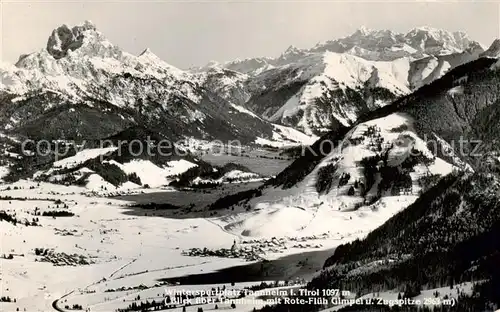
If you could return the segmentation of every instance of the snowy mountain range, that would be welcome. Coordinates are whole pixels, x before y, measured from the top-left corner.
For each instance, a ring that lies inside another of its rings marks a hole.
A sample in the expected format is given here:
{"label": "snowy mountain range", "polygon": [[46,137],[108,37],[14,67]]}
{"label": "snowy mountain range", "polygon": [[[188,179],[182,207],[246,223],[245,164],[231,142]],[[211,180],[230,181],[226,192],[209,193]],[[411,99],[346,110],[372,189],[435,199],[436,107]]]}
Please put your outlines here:
{"label": "snowy mountain range", "polygon": [[[81,25],[70,28],[64,25],[54,30],[48,40],[46,49],[21,57],[15,66],[7,65],[1,67],[0,74],[2,78],[0,86],[1,98],[0,122],[6,131],[34,138],[57,139],[95,139],[109,136],[134,126],[150,128],[173,140],[188,137],[210,140],[218,139],[222,140],[237,139],[244,143],[252,143],[259,138],[272,140],[276,135],[276,126],[228,100],[233,94],[224,94],[226,79],[231,87],[239,79],[237,73],[226,72],[223,79],[214,78],[218,73],[192,74],[169,65],[147,49],[138,56],[131,55],[109,41],[89,21]],[[290,143],[300,143],[277,135]],[[213,87],[213,79],[218,79],[217,87]],[[213,91],[206,86],[212,86]]]}
{"label": "snowy mountain range", "polygon": [[[91,22],[70,28],[64,25],[51,32],[44,50],[21,56],[15,65],[0,65],[0,177],[2,204],[0,233],[10,254],[0,259],[5,268],[2,277],[6,289],[1,308],[37,310],[73,310],[93,307],[93,311],[129,311],[154,298],[164,301],[165,286],[181,289],[187,285],[163,280],[177,276],[188,279],[195,274],[220,274],[220,269],[249,260],[257,266],[251,280],[261,282],[270,271],[310,270],[313,277],[307,289],[349,290],[351,298],[419,298],[424,287],[428,298],[447,300],[456,292],[457,307],[447,306],[446,311],[493,311],[499,307],[500,167],[500,41],[495,41],[487,51],[464,34],[421,27],[404,34],[362,28],[349,36],[319,44],[310,49],[289,48],[277,58],[252,58],[182,71],[162,60],[147,48],[139,57],[126,52],[106,39]],[[297,303],[292,305],[256,306],[264,311],[373,311],[372,307]],[[311,267],[310,253],[297,262],[287,259],[284,268],[269,266],[273,257],[335,247],[322,269]],[[164,148],[163,153],[178,148],[183,155],[158,156],[134,151],[118,142],[134,140],[157,148],[162,140],[186,139],[185,144]],[[213,140],[237,140],[243,143],[239,154],[223,153],[221,158],[202,158]],[[48,154],[32,152],[38,140],[49,140]],[[470,283],[471,297],[452,288],[458,283]],[[71,275],[63,273],[59,266],[71,265]],[[229,285],[234,286],[238,274],[229,274]],[[238,311],[247,312],[250,307],[238,302]],[[428,308],[409,306],[409,312]],[[212,310],[212,302],[198,309]],[[69,147],[73,153],[58,154]],[[174,306],[177,312],[187,307]]]}
{"label": "snowy mountain range", "polygon": [[[472,172],[483,166],[483,160],[498,152],[499,147],[497,139],[499,128],[493,121],[499,113],[500,86],[498,82],[499,72],[496,67],[497,59],[482,58],[455,68],[441,78],[394,102],[364,115],[351,126],[330,131],[313,144],[302,156],[260,189],[260,195],[249,198],[241,198],[232,205],[252,212],[233,218],[230,228],[236,234],[254,236],[267,236],[271,232],[286,235],[297,231],[308,234],[335,229],[342,236],[363,236],[412,203],[443,177],[454,172]],[[290,222],[281,223],[281,229],[257,221],[262,219],[281,220],[285,215],[291,218]],[[458,143],[460,139],[464,141],[461,149]],[[473,143],[481,139],[479,147]]]}
{"label": "snowy mountain range", "polygon": [[247,100],[239,103],[266,119],[270,121],[293,127],[308,134],[320,134],[340,125],[346,126],[352,124],[360,114],[389,103],[396,98],[408,93],[440,77],[449,70],[461,64],[477,58],[484,50],[478,42],[472,40],[463,32],[452,32],[425,27],[413,29],[405,34],[384,30],[369,30],[363,27],[347,37],[321,43],[310,49],[301,49],[291,46],[278,57],[251,58],[223,63],[212,62],[205,66],[194,71],[205,71],[220,68],[228,69],[248,75],[245,83],[233,87],[241,92],[249,95]]}
{"label": "snowy mountain range", "polygon": [[350,35],[342,38],[326,41],[308,49],[300,49],[292,45],[277,58],[267,57],[250,58],[241,60],[240,59],[219,64],[215,60],[206,66],[218,65],[232,70],[245,73],[259,73],[268,68],[285,65],[295,61],[311,53],[323,52],[346,53],[369,60],[378,61],[390,61],[404,57],[421,58],[427,55],[437,56],[464,52],[480,54],[484,50],[481,44],[469,38],[465,32],[450,32],[430,27],[423,27],[415,28],[406,33],[397,33],[390,30],[373,30],[362,27]]}
{"label": "snowy mountain range", "polygon": [[[260,138],[269,139],[276,135],[274,123],[294,128],[310,136],[324,133],[333,128],[350,125],[363,113],[385,105],[397,98],[441,76],[450,69],[472,59],[484,52],[480,45],[460,32],[453,33],[429,28],[416,28],[406,34],[362,29],[347,37],[319,44],[310,49],[289,48],[277,58],[258,58],[228,62],[223,64],[212,63],[204,67],[185,71],[168,64],[148,49],[136,56],[126,52],[112,43],[90,22],[71,28],[65,25],[54,30],[48,39],[46,48],[38,52],[21,56],[16,65],[0,65],[2,100],[3,104],[0,119],[5,130],[33,136],[56,137],[86,137],[96,130],[89,126],[93,118],[104,118],[110,121],[105,125],[100,125],[99,136],[111,135],[133,125],[149,125],[173,138],[188,136],[205,139],[239,139],[248,144]],[[50,120],[58,115],[60,120],[78,120],[79,127],[50,125]],[[289,143],[300,143],[290,139]]]}
{"label": "snowy mountain range", "polygon": [[[289,48],[277,58],[260,58],[233,61],[222,64],[212,63],[204,67],[187,71],[179,69],[162,60],[147,48],[138,56],[125,52],[110,41],[89,21],[71,28],[65,25],[53,30],[48,39],[46,48],[34,53],[21,56],[15,65],[4,64],[0,68],[1,79],[0,90],[0,122],[6,135],[19,135],[34,139],[95,140],[132,133],[131,139],[145,140],[143,129],[152,133],[158,138],[173,140],[192,138],[199,140],[239,140],[244,144],[286,145],[291,144],[310,144],[320,135],[331,131],[339,132],[355,123],[359,117],[388,104],[437,79],[451,69],[480,55],[495,55],[495,43],[486,51],[463,33],[451,33],[430,28],[416,28],[405,34],[400,34],[389,31],[375,31],[362,28],[347,37],[319,44],[310,49]],[[168,160],[153,161],[161,166]]]}

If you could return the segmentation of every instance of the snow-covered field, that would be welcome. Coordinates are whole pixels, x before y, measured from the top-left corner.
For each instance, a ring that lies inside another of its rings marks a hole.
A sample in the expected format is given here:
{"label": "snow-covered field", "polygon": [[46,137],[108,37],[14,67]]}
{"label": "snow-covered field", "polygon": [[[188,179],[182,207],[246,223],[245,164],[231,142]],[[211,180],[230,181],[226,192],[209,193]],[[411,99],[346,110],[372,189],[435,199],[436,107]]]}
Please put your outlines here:
{"label": "snow-covered field", "polygon": [[[195,217],[171,217],[137,214],[126,214],[131,203],[125,200],[88,196],[86,188],[28,181],[20,181],[13,184],[0,185],[1,209],[18,220],[17,224],[0,220],[1,253],[6,257],[0,259],[2,296],[8,296],[17,302],[0,302],[0,311],[54,311],[53,303],[57,299],[61,299],[55,304],[62,312],[67,310],[63,307],[78,304],[93,311],[111,311],[128,306],[139,295],[142,300],[154,297],[161,300],[166,286],[160,283],[160,279],[207,272],[249,263],[241,258],[194,257],[181,255],[183,250],[191,248],[207,248],[211,249],[230,248],[235,240],[240,241],[240,237],[227,231],[211,218]],[[54,211],[72,212],[75,216],[55,217],[42,215]],[[238,309],[248,311],[259,306],[258,302],[253,305],[239,305]],[[146,192],[167,192],[161,189],[150,189]],[[236,287],[248,286],[253,283],[237,283]],[[215,305],[211,303],[203,308],[210,310]],[[38,223],[26,227],[26,221]],[[210,288],[215,285],[208,285],[195,288]],[[130,290],[111,291],[123,287]],[[309,249],[296,249],[296,253]],[[186,198],[193,195],[183,194]]]}

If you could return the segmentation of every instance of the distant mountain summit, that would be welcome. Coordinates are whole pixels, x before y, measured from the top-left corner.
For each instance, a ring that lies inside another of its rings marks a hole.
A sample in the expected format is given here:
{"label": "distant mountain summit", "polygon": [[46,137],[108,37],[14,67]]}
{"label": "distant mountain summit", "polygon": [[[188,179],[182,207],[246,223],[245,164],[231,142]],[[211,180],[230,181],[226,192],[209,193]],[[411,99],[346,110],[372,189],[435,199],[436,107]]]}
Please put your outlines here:
{"label": "distant mountain summit", "polygon": [[95,39],[100,40],[104,40],[96,31],[96,27],[91,21],[86,21],[81,25],[76,26],[70,29],[67,25],[63,25],[53,30],[52,34],[48,39],[47,46],[47,50],[54,58],[59,59],[66,56],[69,51],[73,51],[81,47],[83,44],[84,39],[90,38],[83,33],[91,30],[95,35],[96,33]]}
{"label": "distant mountain summit", "polygon": [[498,58],[500,55],[500,39],[496,39],[491,45],[488,49],[481,54],[482,57],[489,57]]}
{"label": "distant mountain summit", "polygon": [[224,63],[212,63],[195,71],[202,72],[216,67],[247,75],[246,79],[237,85],[233,85],[234,90],[230,93],[245,94],[247,100],[237,102],[268,121],[293,127],[308,134],[321,134],[341,126],[349,126],[362,114],[387,104],[399,97],[419,88],[440,77],[452,68],[475,59],[484,51],[479,43],[472,40],[463,32],[452,32],[426,27],[415,28],[406,33],[397,33],[390,30],[372,30],[362,27],[350,35],[342,38],[320,43],[309,49],[301,49],[290,45],[279,57],[261,57],[236,60]]}
{"label": "distant mountain summit", "polygon": [[436,56],[454,53],[460,53],[474,47],[474,50],[482,46],[477,42],[472,40],[463,32],[449,32],[444,30],[427,27],[420,27],[412,29],[406,33],[399,33],[388,30],[371,30],[364,27],[362,27],[354,33],[346,37],[321,43],[308,51],[328,51],[340,53],[351,53],[355,55],[373,60],[393,60],[401,57],[408,56],[419,58],[425,55],[432,55]]}
{"label": "distant mountain summit", "polygon": [[[237,139],[246,144],[251,144],[261,139],[272,140],[277,137],[286,141],[286,137],[276,135],[274,125],[237,105],[233,99],[238,94],[229,90],[229,86],[237,85],[246,76],[229,70],[194,73],[181,70],[162,60],[149,49],[145,49],[139,56],[128,53],[112,43],[90,22],[86,20],[83,24],[72,27],[63,25],[53,30],[48,39],[46,48],[34,53],[23,55],[15,65],[0,65],[1,80],[0,85],[0,123],[2,130],[35,138],[56,139],[96,139],[113,135],[130,127],[142,127],[153,129],[171,139],[181,139],[187,137],[209,140],[217,139],[224,140]],[[249,97],[243,92],[240,96],[242,101]],[[294,145],[302,142],[288,141]],[[213,80],[221,79],[225,78],[219,83]]]}
{"label": "distant mountain summit", "polygon": [[348,53],[368,60],[383,61],[389,61],[404,57],[420,58],[431,55],[436,56],[466,52],[478,54],[485,51],[478,42],[471,39],[466,33],[458,31],[454,32],[424,26],[411,29],[406,33],[399,33],[388,30],[373,30],[365,27],[361,27],[349,36],[320,43],[309,49],[301,49],[291,45],[278,58],[264,57],[250,58],[226,62],[221,66],[234,70],[247,73],[255,71],[265,66],[279,66],[295,60],[294,56],[303,56],[313,53],[323,52]]}

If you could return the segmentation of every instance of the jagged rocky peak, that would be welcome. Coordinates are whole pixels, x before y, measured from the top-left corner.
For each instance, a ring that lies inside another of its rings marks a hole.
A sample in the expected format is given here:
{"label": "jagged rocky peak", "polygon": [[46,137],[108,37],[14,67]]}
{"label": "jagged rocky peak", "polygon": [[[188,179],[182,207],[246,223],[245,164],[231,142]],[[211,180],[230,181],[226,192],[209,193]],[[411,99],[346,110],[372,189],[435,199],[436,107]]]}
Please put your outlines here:
{"label": "jagged rocky peak", "polygon": [[500,57],[500,39],[495,39],[488,49],[481,54],[480,56],[485,57],[493,57],[495,58]]}
{"label": "jagged rocky peak", "polygon": [[54,58],[59,59],[65,57],[68,53],[68,51],[72,51],[78,49],[83,45],[84,33],[88,31],[97,31],[96,26],[90,21],[85,21],[83,24],[75,26],[72,28],[70,28],[65,24],[53,30],[47,41],[47,50]]}
{"label": "jagged rocky peak", "polygon": [[271,58],[263,57],[255,57],[257,58],[238,59],[228,62],[224,63],[223,66],[228,69],[242,73],[249,73],[269,65],[270,62],[274,62],[275,60]]}
{"label": "jagged rocky peak", "polygon": [[198,66],[189,68],[188,71],[188,72],[195,73],[199,73],[217,71],[222,69],[224,65],[214,60],[210,60],[206,65],[202,66]]}
{"label": "jagged rocky peak", "polygon": [[[141,52],[137,58],[138,62],[135,67],[136,70],[146,71],[146,67],[154,67],[159,68],[160,72],[164,72],[164,70],[168,70],[168,74],[173,75],[179,78],[183,77],[186,73],[184,71],[166,62],[153,52],[150,48],[147,48]],[[125,62],[129,61],[127,56],[125,58]]]}
{"label": "jagged rocky peak", "polygon": [[38,68],[40,64],[44,64],[48,72],[52,72],[54,68],[61,64],[61,61],[67,61],[76,64],[75,60],[79,60],[96,57],[101,58],[113,58],[123,62],[124,53],[119,47],[111,43],[102,33],[97,30],[95,25],[91,21],[87,21],[71,28],[67,25],[63,25],[53,30],[48,39],[46,48],[38,52],[32,53],[16,62],[17,67],[29,69]]}
{"label": "jagged rocky peak", "polygon": [[275,60],[271,62],[275,65],[286,65],[287,63],[295,61],[299,59],[307,54],[306,50],[300,49],[294,46],[295,45],[290,45],[280,56],[280,57]]}
{"label": "jagged rocky peak", "polygon": [[298,48],[293,45],[290,45],[285,51],[283,54],[298,54],[302,52],[302,50]]}
{"label": "jagged rocky peak", "polygon": [[373,30],[368,28],[367,27],[363,25],[354,32],[353,35],[363,35],[365,36],[373,32]]}
{"label": "jagged rocky peak", "polygon": [[467,49],[464,51],[467,53],[478,55],[484,52],[486,52],[485,51],[482,45],[479,43],[475,41],[472,41],[469,45]]}
{"label": "jagged rocky peak", "polygon": [[[372,46],[380,48],[387,47],[394,45],[398,43],[397,34],[396,34],[390,30],[375,30],[362,26],[350,35],[346,37],[339,39],[339,41],[348,46],[357,45],[361,47],[367,48],[367,46]],[[401,37],[401,35],[398,36]]]}
{"label": "jagged rocky peak", "polygon": [[150,48],[147,48],[143,50],[139,55],[139,56],[143,56],[154,55],[154,54],[151,50]]}
{"label": "jagged rocky peak", "polygon": [[[430,55],[437,55],[466,52],[472,51],[477,54],[482,52],[480,44],[470,39],[466,33],[458,31],[454,32],[428,27],[418,27],[413,29],[406,33],[400,33],[389,30],[373,30],[366,27],[361,27],[353,33],[345,37],[320,43],[309,51],[315,52],[330,51],[340,53],[351,53],[367,59],[386,60],[391,60],[405,56],[413,55],[418,57],[423,53]],[[379,54],[367,53],[367,51],[372,52],[376,52]],[[357,54],[361,51],[361,55]]]}
{"label": "jagged rocky peak", "polygon": [[206,68],[210,69],[215,68],[220,68],[222,65],[218,62],[214,60],[211,60],[207,63]]}
{"label": "jagged rocky peak", "polygon": [[431,27],[425,26],[423,27],[418,27],[411,30],[405,35],[405,37],[409,44],[414,47],[422,47],[427,52],[433,54],[442,50],[446,50],[450,52],[460,52],[466,50],[473,41],[468,36],[466,33],[460,31],[450,32],[442,29],[438,29]]}
{"label": "jagged rocky peak", "polygon": [[154,54],[150,48],[146,48],[146,49],[142,51],[139,55],[140,58],[142,59],[146,59],[150,61],[157,62],[162,62],[160,58],[155,53]]}

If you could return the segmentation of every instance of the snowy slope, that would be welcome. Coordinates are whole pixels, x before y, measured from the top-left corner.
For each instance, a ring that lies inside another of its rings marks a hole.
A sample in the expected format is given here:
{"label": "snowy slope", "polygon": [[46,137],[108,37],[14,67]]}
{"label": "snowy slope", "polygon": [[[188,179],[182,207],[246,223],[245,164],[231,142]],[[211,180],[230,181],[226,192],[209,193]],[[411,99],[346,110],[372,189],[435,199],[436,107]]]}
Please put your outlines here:
{"label": "snowy slope", "polygon": [[85,186],[88,190],[93,191],[101,191],[105,190],[108,191],[116,189],[116,187],[112,184],[103,179],[100,175],[93,173],[91,175],[87,177],[87,183]]}
{"label": "snowy slope", "polygon": [[63,168],[68,169],[73,168],[80,164],[84,163],[86,161],[100,156],[105,155],[114,151],[118,148],[116,147],[109,147],[106,148],[87,149],[80,151],[73,156],[65,158],[61,160],[56,161],[53,163],[53,167],[58,168]]}
{"label": "snowy slope", "polygon": [[[337,123],[348,125],[355,121],[361,113],[388,104],[392,99],[410,92],[409,76],[410,61],[407,57],[389,62],[368,61],[354,55],[326,52],[312,54],[302,58],[293,63],[272,69],[255,76],[250,82],[250,87],[255,95],[244,105],[271,121],[295,127],[309,134],[320,132],[333,126]],[[278,101],[270,101],[267,96],[287,89],[294,84],[300,86],[294,94],[287,95]],[[376,90],[384,90],[389,96],[382,94]]]}
{"label": "snowy slope", "polygon": [[273,124],[274,129],[272,139],[267,139],[259,137],[255,140],[255,143],[261,145],[267,145],[277,147],[281,147],[293,145],[311,145],[319,138],[314,135],[307,135],[293,128],[275,124]]}
{"label": "snowy slope", "polygon": [[[433,156],[422,139],[418,137],[412,127],[412,119],[403,115],[393,114],[386,117],[359,124],[351,130],[335,149],[330,153],[301,181],[291,188],[271,187],[263,190],[262,196],[251,199],[244,207],[253,209],[248,212],[220,219],[227,230],[239,235],[261,237],[293,235],[297,233],[309,235],[331,232],[339,239],[347,237],[354,238],[362,236],[383,223],[393,215],[410,204],[417,198],[422,186],[421,182],[425,177],[446,175],[452,171],[453,166],[442,160]],[[393,175],[384,175],[389,170],[397,170],[409,178],[409,183],[402,187],[398,186],[400,181]],[[378,169],[371,176],[366,173],[367,159],[381,157],[373,163]],[[413,153],[417,153],[421,159],[412,164],[408,171],[405,164],[409,162]],[[330,166],[335,169],[328,171],[322,170]],[[331,172],[326,176],[322,172]],[[326,183],[330,187],[322,188]]]}
{"label": "snowy slope", "polygon": [[139,160],[137,159],[123,164],[117,163],[115,160],[110,162],[121,168],[125,173],[130,174],[135,173],[140,179],[143,185],[147,184],[151,187],[159,187],[168,184],[171,180],[169,177],[183,173],[189,169],[197,166],[197,165],[185,160],[179,160],[168,162],[166,167],[161,167],[147,160]]}
{"label": "snowy slope", "polygon": [[451,67],[450,63],[443,59],[432,56],[420,59],[415,61],[411,63],[410,76],[410,85],[412,89],[417,89],[443,76]]}
{"label": "snowy slope", "polygon": [[490,46],[490,47],[480,55],[483,57],[489,57],[498,58],[500,55],[500,39],[496,39]]}

